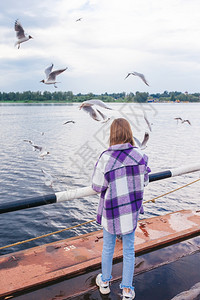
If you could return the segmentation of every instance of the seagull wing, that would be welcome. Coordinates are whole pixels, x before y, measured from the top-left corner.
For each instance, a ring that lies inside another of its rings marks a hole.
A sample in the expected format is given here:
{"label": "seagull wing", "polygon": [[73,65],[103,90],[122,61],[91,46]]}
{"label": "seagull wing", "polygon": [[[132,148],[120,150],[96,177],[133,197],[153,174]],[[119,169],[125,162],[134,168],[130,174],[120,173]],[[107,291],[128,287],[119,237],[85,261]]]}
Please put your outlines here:
{"label": "seagull wing", "polygon": [[150,131],[152,131],[152,129],[150,123],[147,118],[146,114],[144,112],[144,118],[147,124]]}
{"label": "seagull wing", "polygon": [[53,67],[53,63],[52,65],[46,68],[45,70],[46,78],[48,78],[50,73],[51,73]]}
{"label": "seagull wing", "polygon": [[125,79],[131,75],[132,74],[134,73],[128,73],[126,77],[125,78]]}
{"label": "seagull wing", "polygon": [[53,179],[51,175],[42,169],[41,170],[45,177],[45,184],[49,186],[52,186],[53,182]]}
{"label": "seagull wing", "polygon": [[141,149],[141,147],[142,145],[140,141],[134,136],[133,135],[134,140]]}
{"label": "seagull wing", "polygon": [[52,81],[56,79],[56,76],[65,71],[67,68],[63,68],[65,69],[61,69],[51,72],[48,77],[48,80],[52,80]]}
{"label": "seagull wing", "polygon": [[16,33],[17,38],[20,39],[25,37],[24,30],[22,26],[18,20],[15,21],[15,26],[14,26]]}
{"label": "seagull wing", "polygon": [[96,111],[90,106],[83,106],[82,108],[85,112],[89,113],[89,114],[94,120],[99,121],[100,121],[100,120],[97,115]]}
{"label": "seagull wing", "polygon": [[43,148],[41,146],[35,145],[32,144],[33,147],[35,151],[37,150],[41,152]]}
{"label": "seagull wing", "polygon": [[149,133],[147,132],[145,132],[144,138],[141,145],[141,149],[145,149],[146,147],[146,145],[149,139]]}
{"label": "seagull wing", "polygon": [[75,123],[75,121],[71,120],[70,121],[66,121],[66,122],[62,124],[64,125],[70,123]]}
{"label": "seagull wing", "polygon": [[52,180],[52,176],[48,173],[42,169],[41,170],[42,172],[45,176],[47,178],[50,180]]}
{"label": "seagull wing", "polygon": [[191,122],[187,119],[185,120],[183,120],[182,123],[183,123],[187,122],[190,126],[191,124]]}
{"label": "seagull wing", "polygon": [[144,75],[142,73],[134,72],[133,75],[140,77],[145,84],[149,86],[149,85],[146,80]]}
{"label": "seagull wing", "polygon": [[135,141],[141,150],[145,149],[146,147],[147,142],[149,139],[149,134],[150,133],[146,132],[145,133],[142,143],[134,136],[133,137]]}
{"label": "seagull wing", "polygon": [[97,109],[96,108],[97,111],[103,119],[104,120],[108,119],[108,117],[102,113],[102,112]]}
{"label": "seagull wing", "polygon": [[108,109],[112,110],[112,108],[108,107],[102,100],[98,99],[89,99],[91,100],[84,101],[81,106],[81,107],[84,106],[88,106],[97,105],[106,109]]}

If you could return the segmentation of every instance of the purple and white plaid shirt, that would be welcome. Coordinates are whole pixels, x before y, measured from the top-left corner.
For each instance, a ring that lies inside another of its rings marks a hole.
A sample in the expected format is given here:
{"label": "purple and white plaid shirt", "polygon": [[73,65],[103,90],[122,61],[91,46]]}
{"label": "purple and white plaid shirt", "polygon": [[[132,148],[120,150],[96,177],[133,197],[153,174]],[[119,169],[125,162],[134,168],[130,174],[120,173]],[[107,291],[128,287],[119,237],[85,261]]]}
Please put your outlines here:
{"label": "purple and white plaid shirt", "polygon": [[148,184],[149,179],[148,174],[151,171],[147,165],[148,157],[137,148],[128,143],[124,144],[113,145],[101,154],[95,166],[92,181],[92,188],[96,191],[101,193],[97,216],[97,222],[103,226],[106,230],[112,234],[127,234],[136,229],[139,213],[143,210],[142,205],[144,186]]}

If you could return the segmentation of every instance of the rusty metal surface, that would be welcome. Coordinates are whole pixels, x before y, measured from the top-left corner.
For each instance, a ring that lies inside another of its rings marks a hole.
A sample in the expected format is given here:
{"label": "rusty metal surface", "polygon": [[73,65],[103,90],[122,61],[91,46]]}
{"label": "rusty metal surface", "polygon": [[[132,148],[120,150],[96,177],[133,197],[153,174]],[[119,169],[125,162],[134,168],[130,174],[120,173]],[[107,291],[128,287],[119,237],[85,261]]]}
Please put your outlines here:
{"label": "rusty metal surface", "polygon": [[[101,295],[95,283],[95,278],[101,271],[99,268],[71,278],[55,281],[38,289],[34,289],[30,291],[25,291],[21,294],[13,295],[15,300],[33,300],[37,299],[44,300],[48,300],[87,299],[102,299]],[[199,270],[198,266],[200,263],[195,264],[195,257],[199,257],[200,251],[200,237],[199,235],[180,242],[178,242],[138,256],[136,254],[134,277],[134,282],[136,289],[137,299],[144,291],[137,288],[139,288],[137,284],[135,285],[135,281],[137,281],[137,276],[141,274],[148,273],[153,270],[158,269],[161,274],[163,273],[163,266],[168,265],[178,260],[181,260],[185,257],[197,254],[199,256],[194,256],[194,262],[195,266],[192,271],[190,269],[188,273],[189,278],[191,279],[193,273],[194,282],[200,280],[200,275],[198,271]],[[113,264],[111,286],[111,294],[105,299],[121,299],[121,291],[119,287],[122,277],[123,262],[121,261]],[[157,281],[151,284],[151,291],[157,289]],[[165,299],[162,297],[150,297],[154,300],[159,299]],[[185,283],[185,276],[180,278],[178,274],[178,278]],[[149,295],[146,297],[139,297],[143,300],[146,299],[150,300]],[[145,279],[143,287],[146,291],[147,288]],[[180,269],[181,274],[183,273],[185,264]],[[169,290],[167,285],[163,290]],[[177,293],[176,283],[174,283],[176,288],[175,289]],[[171,272],[174,274],[175,270]]]}
{"label": "rusty metal surface", "polygon": [[[68,275],[75,275],[79,274],[91,266],[99,266],[101,261],[101,254],[103,241],[102,236],[102,231],[98,231],[92,233],[48,244],[22,251],[17,252],[0,257],[0,296],[6,295],[48,282],[61,278]],[[139,222],[136,232],[135,247],[137,254],[145,250],[154,248],[169,242],[200,232],[200,212],[193,212],[188,210],[168,214],[161,217],[155,217],[143,220]],[[122,243],[117,240],[114,257],[118,258],[122,257]]]}

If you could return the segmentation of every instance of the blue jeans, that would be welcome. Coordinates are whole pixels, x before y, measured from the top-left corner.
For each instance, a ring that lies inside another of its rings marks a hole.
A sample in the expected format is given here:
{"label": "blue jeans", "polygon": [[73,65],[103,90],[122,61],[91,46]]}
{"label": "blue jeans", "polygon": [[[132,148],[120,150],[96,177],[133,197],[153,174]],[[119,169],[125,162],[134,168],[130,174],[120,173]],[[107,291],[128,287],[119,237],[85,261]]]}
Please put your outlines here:
{"label": "blue jeans", "polygon": [[[135,255],[134,248],[135,231],[132,231],[134,232],[124,235],[122,235],[123,249],[123,266],[122,281],[120,285],[120,288],[129,288],[133,290],[134,289],[132,285],[134,272]],[[105,281],[110,281],[112,277],[111,275],[112,271],[112,265],[114,250],[115,248],[116,236],[115,234],[111,234],[104,229],[103,230],[103,241],[102,262],[102,281],[107,282]]]}

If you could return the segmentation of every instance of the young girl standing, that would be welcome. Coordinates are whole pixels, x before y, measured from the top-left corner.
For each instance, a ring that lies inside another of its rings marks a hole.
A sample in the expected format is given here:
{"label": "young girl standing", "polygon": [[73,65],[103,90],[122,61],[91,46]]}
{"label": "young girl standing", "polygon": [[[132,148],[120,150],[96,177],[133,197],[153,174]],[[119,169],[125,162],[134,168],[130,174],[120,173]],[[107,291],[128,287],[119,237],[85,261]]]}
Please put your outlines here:
{"label": "young girl standing", "polygon": [[110,292],[109,281],[111,280],[112,264],[116,238],[117,235],[122,235],[123,249],[123,267],[122,280],[120,287],[123,291],[123,299],[134,299],[135,295],[134,288],[132,284],[133,280],[135,258],[134,247],[135,230],[137,226],[138,217],[140,212],[143,213],[142,203],[144,187],[148,182],[148,174],[150,170],[147,165],[148,158],[135,146],[133,136],[129,122],[123,118],[118,118],[113,121],[110,128],[110,147],[101,154],[95,166],[92,181],[92,188],[97,192],[101,193],[97,216],[97,222],[103,226],[103,240],[102,263],[102,274],[97,275],[96,283],[99,287],[101,294],[107,294]]}

